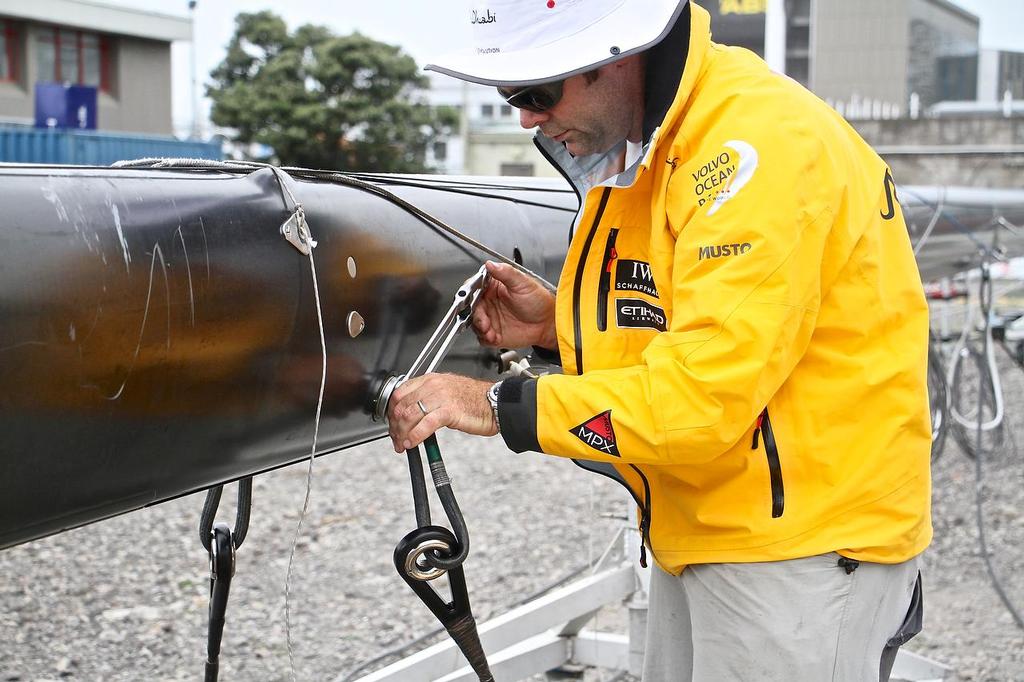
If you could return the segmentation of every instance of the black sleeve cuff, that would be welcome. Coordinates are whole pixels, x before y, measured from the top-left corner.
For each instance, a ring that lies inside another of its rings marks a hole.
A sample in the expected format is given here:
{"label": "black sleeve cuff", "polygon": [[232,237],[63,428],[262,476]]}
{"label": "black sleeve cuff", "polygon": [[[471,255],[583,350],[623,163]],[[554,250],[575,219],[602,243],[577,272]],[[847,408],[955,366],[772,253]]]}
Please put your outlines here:
{"label": "black sleeve cuff", "polygon": [[516,452],[532,451],[542,452],[537,439],[537,402],[536,397],[537,379],[524,377],[513,377],[502,381],[498,394],[498,419],[501,426],[500,432],[508,448]]}
{"label": "black sleeve cuff", "polygon": [[533,346],[534,355],[542,361],[548,364],[562,366],[559,350],[557,348],[553,350],[537,346]]}

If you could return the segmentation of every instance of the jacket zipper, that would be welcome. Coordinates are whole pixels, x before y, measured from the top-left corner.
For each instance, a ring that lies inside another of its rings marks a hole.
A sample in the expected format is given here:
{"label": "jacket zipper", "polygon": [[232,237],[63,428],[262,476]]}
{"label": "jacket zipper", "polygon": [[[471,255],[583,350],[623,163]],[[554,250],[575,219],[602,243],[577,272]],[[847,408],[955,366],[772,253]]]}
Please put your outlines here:
{"label": "jacket zipper", "polygon": [[636,465],[629,465],[640,477],[644,485],[644,499],[640,498],[630,485],[624,480],[617,471],[613,474],[603,470],[591,468],[579,460],[572,459],[573,463],[587,471],[607,478],[623,486],[630,495],[641,511],[640,523],[641,541],[639,560],[642,567],[648,567],[646,546],[650,544],[650,528],[651,522],[650,499],[650,488],[648,480]]}
{"label": "jacket zipper", "polygon": [[612,228],[609,233],[606,244],[603,261],[603,270],[600,277],[597,310],[597,326],[599,331],[603,332],[607,330],[608,306],[608,299],[611,286],[612,272],[617,255],[615,244],[619,228]]}
{"label": "jacket zipper", "polygon": [[605,210],[611,191],[611,187],[606,187],[603,191],[592,225],[583,246],[575,274],[573,289],[573,311],[576,372],[580,376],[583,372],[582,336],[581,322],[580,299],[585,265],[601,219]]}
{"label": "jacket zipper", "polygon": [[770,478],[772,506],[772,518],[778,518],[783,515],[784,507],[784,486],[779,455],[775,438],[766,406],[758,417],[753,436],[751,450],[757,450],[759,434],[763,433],[763,437]]}
{"label": "jacket zipper", "polygon": [[650,543],[651,509],[650,490],[650,486],[647,478],[636,465],[631,464],[630,466],[640,477],[644,486],[644,502],[640,506],[641,510],[640,529],[641,535],[640,556],[639,560],[641,567],[648,567],[646,548]]}

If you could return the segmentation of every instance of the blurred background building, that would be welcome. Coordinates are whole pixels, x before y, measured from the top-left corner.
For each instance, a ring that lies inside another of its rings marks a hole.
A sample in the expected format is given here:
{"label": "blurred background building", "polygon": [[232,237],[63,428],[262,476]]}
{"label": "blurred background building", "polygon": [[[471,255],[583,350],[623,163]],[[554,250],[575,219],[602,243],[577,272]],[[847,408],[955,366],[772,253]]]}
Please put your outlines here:
{"label": "blurred background building", "polygon": [[431,88],[424,94],[434,106],[451,106],[460,113],[459,130],[451,137],[435,144],[429,161],[442,173],[457,175],[556,176],[557,172],[538,152],[533,143],[533,133],[522,128],[519,123],[519,114],[498,95],[495,88],[465,82],[433,72],[427,72]]}
{"label": "blurred background building", "polygon": [[[75,0],[0,0],[0,160],[25,162],[107,164],[116,159],[161,155],[219,157],[219,146],[178,141],[171,137],[171,42],[191,40],[191,20],[187,18]],[[91,110],[71,119],[71,125],[60,126],[52,117],[49,125],[36,124],[38,90],[58,91],[73,86],[94,96],[81,106]]]}
{"label": "blurred background building", "polygon": [[[882,151],[903,182],[1022,186],[1021,172],[1024,168],[1024,53],[980,48],[978,17],[949,0],[694,0],[711,12],[714,41],[750,49],[830,103]],[[549,166],[533,148],[530,133],[518,130],[518,114],[509,111],[491,88],[462,84],[449,78],[434,77],[430,100],[463,108],[464,127],[458,137],[441,144],[445,155],[435,161],[442,172],[477,174],[549,174]],[[770,53],[772,42],[780,46],[773,64]],[[782,21],[771,21],[771,11],[777,11]]]}
{"label": "blurred background building", "polygon": [[[1017,187],[1024,185],[1024,53],[980,48],[980,19],[950,0],[696,0],[711,12],[714,41],[746,47],[768,59],[771,65],[802,83],[842,113],[889,163],[900,183]],[[771,43],[783,45],[784,60],[771,61]],[[772,10],[784,12],[784,21],[771,23]]]}
{"label": "blurred background building", "polygon": [[745,47],[764,57],[766,41],[781,40],[785,46],[784,72],[855,118],[897,118],[903,115],[920,115],[922,110],[942,101],[1001,101],[1009,91],[1011,98],[1024,99],[1024,54],[979,48],[979,18],[949,0],[779,0],[785,11],[786,21],[776,37],[766,31],[766,12],[774,0],[697,0],[711,12],[714,38],[717,42]]}
{"label": "blurred background building", "polygon": [[[1024,167],[1024,53],[981,45],[979,18],[964,7],[982,7],[987,0],[693,0],[711,12],[714,40],[750,49],[830,103],[882,152],[902,182],[939,183],[1021,187]],[[106,163],[108,159],[156,155],[219,157],[221,146],[194,139],[216,133],[205,114],[207,101],[198,95],[208,82],[208,67],[183,66],[173,55],[198,49],[209,64],[224,55],[225,39],[211,28],[226,26],[234,12],[251,10],[247,3],[230,0],[196,4],[180,0],[171,4],[151,0],[0,0],[0,160]],[[430,88],[421,94],[433,105],[456,107],[461,119],[457,130],[428,149],[427,162],[440,173],[483,175],[549,175],[555,173],[532,145],[532,132],[520,129],[517,113],[491,89],[428,73]],[[33,128],[36,84],[93,87],[96,91],[95,131]],[[231,155],[265,155],[271,150],[229,145]],[[178,118],[172,123],[172,82],[177,88]],[[191,116],[181,107],[190,77]],[[342,18],[326,16],[313,20],[342,25]],[[395,35],[409,41],[408,30],[395,26]]]}

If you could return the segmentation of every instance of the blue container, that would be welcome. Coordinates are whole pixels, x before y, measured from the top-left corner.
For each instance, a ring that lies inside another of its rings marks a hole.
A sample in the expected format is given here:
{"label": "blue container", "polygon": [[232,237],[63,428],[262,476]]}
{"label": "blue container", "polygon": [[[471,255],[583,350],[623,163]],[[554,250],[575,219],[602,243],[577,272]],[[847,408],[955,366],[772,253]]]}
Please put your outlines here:
{"label": "blue container", "polygon": [[150,157],[176,157],[221,160],[223,156],[220,142],[182,141],[172,137],[124,133],[114,133],[78,130],[55,130],[16,126],[0,126],[0,162],[108,166],[116,161]]}
{"label": "blue container", "polygon": [[97,87],[51,83],[37,83],[35,87],[35,128],[86,129],[95,130],[97,126]]}

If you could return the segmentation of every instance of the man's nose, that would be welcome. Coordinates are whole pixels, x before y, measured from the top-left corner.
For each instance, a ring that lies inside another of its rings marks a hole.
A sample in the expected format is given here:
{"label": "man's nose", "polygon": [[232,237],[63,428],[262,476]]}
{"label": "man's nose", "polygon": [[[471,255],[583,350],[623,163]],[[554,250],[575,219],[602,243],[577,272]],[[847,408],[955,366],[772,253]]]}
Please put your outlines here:
{"label": "man's nose", "polygon": [[548,120],[549,116],[548,112],[534,112],[524,109],[520,109],[520,125],[525,129],[530,129],[535,127]]}

